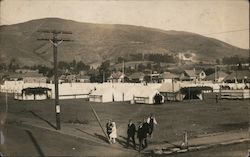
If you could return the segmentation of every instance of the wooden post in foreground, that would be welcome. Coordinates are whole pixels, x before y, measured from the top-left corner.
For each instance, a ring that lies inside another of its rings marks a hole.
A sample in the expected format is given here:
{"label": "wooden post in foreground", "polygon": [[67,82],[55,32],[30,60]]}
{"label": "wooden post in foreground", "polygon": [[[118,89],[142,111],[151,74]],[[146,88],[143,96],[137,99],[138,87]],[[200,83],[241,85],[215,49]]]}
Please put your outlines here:
{"label": "wooden post in foreground", "polygon": [[90,105],[90,106],[92,110],[92,112],[93,112],[95,117],[98,122],[98,123],[102,130],[105,136],[109,142],[110,145],[111,143],[111,141],[110,141],[108,136],[101,124],[100,121],[100,120],[96,112],[91,104]]}

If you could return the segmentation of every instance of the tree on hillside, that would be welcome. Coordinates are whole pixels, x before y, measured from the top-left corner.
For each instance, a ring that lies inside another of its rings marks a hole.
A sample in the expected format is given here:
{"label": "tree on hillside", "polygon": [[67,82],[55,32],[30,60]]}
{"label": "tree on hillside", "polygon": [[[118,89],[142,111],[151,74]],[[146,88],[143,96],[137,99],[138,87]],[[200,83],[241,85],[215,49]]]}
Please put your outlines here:
{"label": "tree on hillside", "polygon": [[0,71],[4,71],[7,70],[7,65],[4,63],[0,63]]}
{"label": "tree on hillside", "polygon": [[117,63],[123,63],[123,61],[126,62],[126,59],[123,57],[118,57],[117,61],[119,62]]}
{"label": "tree on hillside", "polygon": [[20,67],[19,66],[19,65],[14,58],[12,59],[11,60],[8,66],[8,70],[12,72],[13,72]]}
{"label": "tree on hillside", "polygon": [[103,78],[106,80],[104,80],[105,82],[110,75],[111,75],[110,66],[110,62],[111,61],[107,60],[103,62],[102,62],[101,66],[99,68],[99,76],[96,78],[100,78],[98,80],[98,82],[103,82]]}
{"label": "tree on hillside", "polygon": [[216,64],[221,64],[221,60],[220,59],[216,59]]}
{"label": "tree on hillside", "polygon": [[73,61],[69,63],[70,67],[70,68],[75,69],[76,67],[76,63],[77,65],[76,60],[73,60]]}
{"label": "tree on hillside", "polygon": [[90,69],[89,65],[84,64],[82,61],[78,62],[76,65],[76,69],[74,69],[78,72],[83,71],[81,70],[88,71]]}
{"label": "tree on hillside", "polygon": [[58,61],[58,68],[62,70],[65,70],[70,68],[70,67],[69,63],[68,63],[64,61],[60,61],[59,63]]}
{"label": "tree on hillside", "polygon": [[[214,73],[215,71],[215,69],[213,68],[208,68],[203,71],[205,72],[207,76]],[[220,70],[218,68],[217,66],[217,70]]]}
{"label": "tree on hillside", "polygon": [[152,69],[152,67],[151,63],[148,63],[146,67],[148,69]]}
{"label": "tree on hillside", "polygon": [[137,71],[142,72],[144,71],[146,67],[142,64],[140,63],[137,68]]}
{"label": "tree on hillside", "polygon": [[237,55],[234,56],[226,57],[225,56],[222,60],[223,65],[224,64],[229,64],[227,65],[232,64],[236,64],[247,63],[248,61],[248,59],[247,58],[243,58]]}

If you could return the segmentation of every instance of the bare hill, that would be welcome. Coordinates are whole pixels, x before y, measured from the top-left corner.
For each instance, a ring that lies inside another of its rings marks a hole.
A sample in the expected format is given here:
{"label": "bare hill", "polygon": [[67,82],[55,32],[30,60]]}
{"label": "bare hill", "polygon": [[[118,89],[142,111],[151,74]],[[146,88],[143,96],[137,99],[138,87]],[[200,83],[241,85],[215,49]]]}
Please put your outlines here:
{"label": "bare hill", "polygon": [[46,18],[13,25],[0,26],[0,62],[8,62],[14,58],[20,65],[43,64],[50,65],[52,60],[52,47],[50,43],[45,41],[37,41],[36,38],[43,37],[47,36],[36,31],[40,29],[55,29],[72,31],[73,35],[66,36],[64,37],[74,39],[74,42],[62,43],[59,48],[59,60],[70,61],[74,59],[77,60],[82,60],[86,63],[99,63],[107,59],[114,59],[118,57],[136,53],[170,53],[174,54],[190,52],[194,54],[196,60],[213,60],[227,56],[239,55],[244,56],[248,56],[248,50],[238,48],[221,41],[192,33],[179,31],[167,31],[151,28],[127,25],[118,25],[98,24],[82,23],[69,20],[54,18]]}

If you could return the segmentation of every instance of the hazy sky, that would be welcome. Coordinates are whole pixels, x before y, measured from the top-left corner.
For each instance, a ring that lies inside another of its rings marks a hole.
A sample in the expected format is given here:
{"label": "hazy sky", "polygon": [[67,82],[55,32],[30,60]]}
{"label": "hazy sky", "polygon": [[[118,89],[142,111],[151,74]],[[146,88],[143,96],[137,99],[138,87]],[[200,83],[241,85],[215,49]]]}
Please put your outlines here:
{"label": "hazy sky", "polygon": [[145,0],[118,0],[114,1],[108,0],[97,0],[91,1],[81,0],[2,0],[0,3],[0,25],[18,23],[34,19],[49,17],[58,17],[82,22],[116,24],[127,24],[158,28],[166,30],[176,30],[187,31],[197,33],[218,39],[242,48],[249,48],[249,2],[246,0],[189,0]]}

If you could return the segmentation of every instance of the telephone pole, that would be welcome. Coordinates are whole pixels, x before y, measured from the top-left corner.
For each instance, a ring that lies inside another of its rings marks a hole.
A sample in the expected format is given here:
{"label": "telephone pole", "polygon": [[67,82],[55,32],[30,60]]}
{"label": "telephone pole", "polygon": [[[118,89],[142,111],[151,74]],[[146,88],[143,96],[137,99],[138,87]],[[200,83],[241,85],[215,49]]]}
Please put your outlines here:
{"label": "telephone pole", "polygon": [[125,71],[125,64],[123,59],[123,63],[122,74],[123,74],[122,83],[124,83]]}
{"label": "telephone pole", "polygon": [[53,52],[54,70],[54,76],[55,94],[55,104],[56,122],[56,129],[59,130],[61,129],[60,118],[60,112],[59,95],[58,78],[58,69],[57,64],[58,66],[57,59],[57,47],[63,42],[68,42],[73,40],[67,39],[58,38],[59,35],[68,34],[72,34],[72,33],[67,31],[53,30],[40,30],[37,32],[44,33],[48,33],[53,35],[52,38],[39,38],[36,40],[49,41],[53,46]]}

